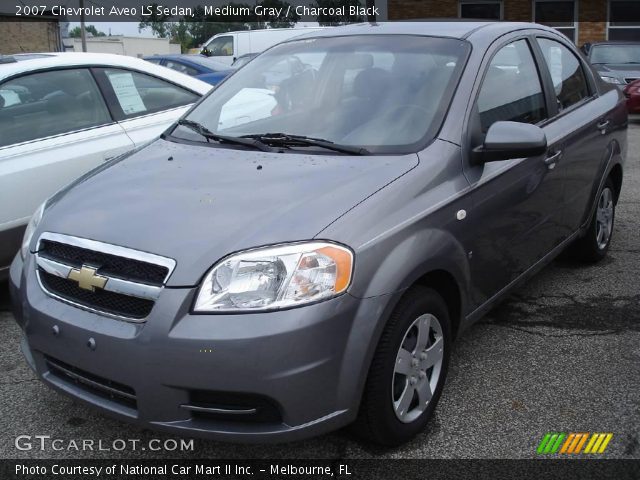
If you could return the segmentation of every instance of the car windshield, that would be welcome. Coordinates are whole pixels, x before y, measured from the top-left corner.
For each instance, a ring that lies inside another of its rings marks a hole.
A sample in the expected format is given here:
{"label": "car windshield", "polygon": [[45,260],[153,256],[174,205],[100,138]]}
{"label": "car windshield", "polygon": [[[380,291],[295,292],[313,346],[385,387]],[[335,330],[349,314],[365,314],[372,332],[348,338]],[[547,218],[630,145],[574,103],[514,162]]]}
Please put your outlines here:
{"label": "car windshield", "polygon": [[[220,86],[188,115],[187,119],[203,126],[211,133],[219,135],[260,137],[269,134],[310,137],[339,145],[361,147],[372,153],[398,153],[415,151],[435,134],[439,128],[470,49],[468,43],[462,40],[408,35],[360,35],[356,36],[324,37],[291,41],[277,46],[258,56]],[[172,135],[196,141],[205,141],[196,132],[183,126],[176,128]],[[304,148],[312,149],[318,147],[306,144]]]}
{"label": "car windshield", "polygon": [[628,45],[596,45],[592,47],[590,56],[592,64],[640,64],[640,44],[630,44]]}

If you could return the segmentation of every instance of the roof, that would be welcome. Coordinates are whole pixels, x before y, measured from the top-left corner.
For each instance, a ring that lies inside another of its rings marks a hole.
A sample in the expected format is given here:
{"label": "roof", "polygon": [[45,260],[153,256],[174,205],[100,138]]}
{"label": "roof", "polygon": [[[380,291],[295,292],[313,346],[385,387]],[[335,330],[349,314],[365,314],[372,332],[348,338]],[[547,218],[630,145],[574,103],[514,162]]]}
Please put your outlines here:
{"label": "roof", "polygon": [[0,65],[0,80],[18,74],[38,70],[53,68],[80,66],[92,66],[123,67],[145,72],[184,86],[189,89],[204,94],[211,90],[211,85],[189,76],[151,63],[141,59],[122,55],[95,53],[67,52],[61,53],[47,53],[46,56],[33,57],[13,63],[9,63]]}
{"label": "roof", "polygon": [[533,28],[554,31],[550,28],[539,24],[523,22],[509,22],[462,20],[444,20],[430,19],[422,21],[367,23],[355,24],[325,29],[294,37],[292,40],[298,40],[302,38],[371,34],[388,34],[423,35],[464,39],[477,32],[505,32],[527,28]]}

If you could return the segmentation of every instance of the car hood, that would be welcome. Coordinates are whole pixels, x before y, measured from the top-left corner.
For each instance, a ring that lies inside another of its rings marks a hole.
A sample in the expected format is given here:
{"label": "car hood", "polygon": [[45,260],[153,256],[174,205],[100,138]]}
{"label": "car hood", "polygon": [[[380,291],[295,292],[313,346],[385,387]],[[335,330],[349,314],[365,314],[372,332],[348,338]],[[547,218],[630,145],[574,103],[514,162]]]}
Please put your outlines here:
{"label": "car hood", "polygon": [[640,66],[636,64],[599,64],[595,66],[598,72],[602,74],[610,73],[623,77],[640,78]]}
{"label": "car hood", "polygon": [[311,239],[337,218],[362,201],[417,165],[418,155],[384,156],[312,155],[305,153],[274,153],[182,144],[160,139],[106,168],[101,168],[80,179],[51,200],[38,230],[67,234],[149,252],[175,259],[178,265],[167,283],[172,286],[195,286],[204,273],[219,259],[233,252],[263,245]]}

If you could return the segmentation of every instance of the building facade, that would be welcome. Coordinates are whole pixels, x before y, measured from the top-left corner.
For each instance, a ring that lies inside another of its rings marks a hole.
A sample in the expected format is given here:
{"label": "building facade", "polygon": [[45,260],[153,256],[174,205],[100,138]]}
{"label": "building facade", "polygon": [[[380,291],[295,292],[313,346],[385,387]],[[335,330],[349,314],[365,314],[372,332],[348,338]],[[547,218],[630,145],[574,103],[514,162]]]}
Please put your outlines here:
{"label": "building facade", "polygon": [[[117,36],[102,36],[100,37],[87,37],[86,42],[88,52],[97,53],[108,53],[139,57],[154,55],[181,54],[181,46],[170,42],[169,38],[139,37]],[[65,51],[71,51],[82,52],[82,42],[80,38],[64,38]]]}
{"label": "building facade", "polygon": [[388,20],[422,19],[435,17],[489,19],[512,21],[532,21],[553,26],[573,40],[577,45],[606,40],[640,40],[640,0],[386,0]]}
{"label": "building facade", "polygon": [[14,16],[4,16],[0,13],[0,54],[30,53],[37,52],[54,52],[62,50],[62,43],[61,39],[58,19],[54,18],[38,17],[33,17],[25,19],[18,19]]}

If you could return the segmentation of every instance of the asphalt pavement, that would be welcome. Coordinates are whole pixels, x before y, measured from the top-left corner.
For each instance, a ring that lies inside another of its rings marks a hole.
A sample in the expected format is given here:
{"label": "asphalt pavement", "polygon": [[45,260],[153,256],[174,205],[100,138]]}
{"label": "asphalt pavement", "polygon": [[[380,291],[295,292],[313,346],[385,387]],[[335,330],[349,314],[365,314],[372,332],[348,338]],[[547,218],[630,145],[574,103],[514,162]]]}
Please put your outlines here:
{"label": "asphalt pavement", "polygon": [[[164,457],[223,458],[327,458],[338,459],[372,457],[403,458],[533,458],[539,441],[546,432],[611,432],[614,436],[602,458],[640,458],[640,168],[637,155],[640,150],[640,121],[634,120],[629,132],[629,151],[621,199],[618,205],[613,242],[608,257],[597,265],[585,267],[560,259],[551,264],[462,336],[456,344],[444,393],[427,431],[408,444],[396,449],[382,449],[357,441],[343,431],[304,441],[283,445],[235,445],[195,439],[193,451],[113,450],[115,439],[140,439],[143,446],[148,440],[176,438],[113,420],[46,388],[27,367],[19,350],[20,332],[8,310],[6,286],[0,288],[0,458],[160,458]],[[64,440],[58,448],[18,450],[14,440],[20,435],[44,435]],[[87,438],[112,449],[76,451],[72,445]]]}

